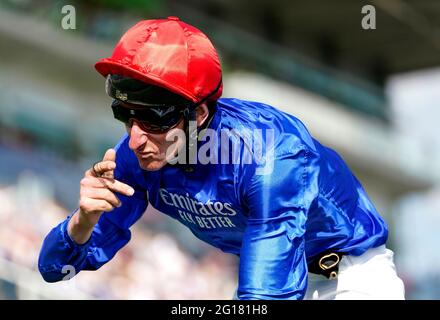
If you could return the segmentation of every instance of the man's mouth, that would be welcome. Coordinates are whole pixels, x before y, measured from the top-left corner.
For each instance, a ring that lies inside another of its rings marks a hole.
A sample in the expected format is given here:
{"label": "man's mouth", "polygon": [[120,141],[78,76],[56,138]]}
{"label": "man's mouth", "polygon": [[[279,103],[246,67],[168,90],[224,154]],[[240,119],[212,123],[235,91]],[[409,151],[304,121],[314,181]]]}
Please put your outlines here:
{"label": "man's mouth", "polygon": [[144,153],[137,153],[138,158],[140,158],[145,159],[154,157],[154,153],[152,152],[148,152]]}

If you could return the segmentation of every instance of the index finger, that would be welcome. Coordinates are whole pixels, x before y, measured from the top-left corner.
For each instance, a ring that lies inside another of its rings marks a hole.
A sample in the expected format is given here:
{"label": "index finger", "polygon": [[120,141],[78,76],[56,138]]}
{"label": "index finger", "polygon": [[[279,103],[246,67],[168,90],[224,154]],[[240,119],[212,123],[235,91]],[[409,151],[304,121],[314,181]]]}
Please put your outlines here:
{"label": "index finger", "polygon": [[105,171],[102,175],[106,177],[113,178],[114,176],[114,170],[116,167],[116,151],[113,149],[111,148],[107,150],[103,158],[103,162],[107,162],[114,163],[114,167],[110,165],[109,166],[110,169]]}
{"label": "index finger", "polygon": [[102,161],[94,163],[91,169],[87,171],[87,174],[92,176],[99,177],[103,176],[111,178],[114,176],[114,170],[116,167],[116,152],[114,149],[110,148],[105,153]]}
{"label": "index finger", "polygon": [[106,184],[107,188],[114,192],[118,192],[119,193],[127,196],[131,196],[133,195],[135,191],[131,186],[121,182],[115,179],[114,179],[111,181],[106,180]]}
{"label": "index finger", "polygon": [[100,177],[104,176],[110,178],[114,177],[114,170],[116,167],[116,163],[113,161],[100,161],[102,162],[97,162],[93,165],[91,169],[87,171],[88,175],[90,175],[96,177]]}

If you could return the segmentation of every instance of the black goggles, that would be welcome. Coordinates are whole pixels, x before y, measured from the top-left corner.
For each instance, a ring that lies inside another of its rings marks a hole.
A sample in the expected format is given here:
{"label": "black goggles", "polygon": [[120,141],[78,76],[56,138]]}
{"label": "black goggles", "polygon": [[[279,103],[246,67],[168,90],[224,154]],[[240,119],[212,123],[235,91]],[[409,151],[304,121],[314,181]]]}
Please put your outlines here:
{"label": "black goggles", "polygon": [[141,106],[126,103],[119,100],[114,100],[111,106],[113,111],[114,118],[131,127],[133,120],[137,121],[143,130],[150,133],[164,133],[177,126],[183,118],[186,107],[178,106],[154,105],[145,106],[145,104]]}

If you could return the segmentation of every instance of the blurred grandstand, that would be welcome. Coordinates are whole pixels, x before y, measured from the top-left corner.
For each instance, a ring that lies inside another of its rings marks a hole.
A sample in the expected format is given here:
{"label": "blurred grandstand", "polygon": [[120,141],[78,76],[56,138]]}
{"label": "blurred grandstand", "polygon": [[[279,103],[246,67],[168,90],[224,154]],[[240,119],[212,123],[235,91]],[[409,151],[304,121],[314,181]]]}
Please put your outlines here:
{"label": "blurred grandstand", "polygon": [[[140,222],[133,227],[133,239],[113,260],[98,272],[82,272],[72,284],[45,284],[36,271],[36,260],[44,235],[77,206],[78,184],[84,171],[118,140],[124,129],[113,119],[108,107],[111,100],[104,94],[103,79],[93,70],[93,64],[100,58],[108,55],[121,34],[138,20],[175,15],[205,31],[219,49],[225,73],[225,95],[265,102],[295,115],[303,121],[318,139],[342,153],[364,185],[390,226],[390,247],[396,252],[399,272],[406,282],[408,298],[440,298],[440,292],[427,288],[427,284],[440,283],[440,272],[428,268],[418,275],[409,261],[417,248],[409,245],[415,241],[401,241],[412,231],[401,224],[406,219],[411,226],[405,199],[408,194],[439,194],[432,191],[440,180],[440,152],[409,131],[403,130],[387,93],[388,81],[395,74],[440,65],[440,43],[438,39],[440,8],[438,1],[383,0],[367,1],[343,0],[336,1],[315,0],[303,1],[223,0],[187,1],[167,0],[33,1],[3,0],[0,4],[0,204],[0,299],[59,298],[94,299],[228,299],[232,297],[236,284],[237,259],[201,243],[180,226],[150,207]],[[377,29],[366,31],[361,28],[361,9],[364,4],[374,4],[377,14]],[[77,30],[63,30],[60,25],[62,7],[65,3],[76,7]],[[433,222],[438,214],[419,205],[417,215],[423,220],[424,214]]]}

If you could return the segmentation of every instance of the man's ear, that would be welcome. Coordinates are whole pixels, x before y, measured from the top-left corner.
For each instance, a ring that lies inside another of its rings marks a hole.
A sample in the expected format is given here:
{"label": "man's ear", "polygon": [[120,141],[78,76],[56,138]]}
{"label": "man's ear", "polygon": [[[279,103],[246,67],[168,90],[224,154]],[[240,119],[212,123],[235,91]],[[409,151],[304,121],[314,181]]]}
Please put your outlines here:
{"label": "man's ear", "polygon": [[196,110],[196,117],[197,125],[198,127],[202,126],[208,117],[209,115],[209,110],[206,104],[204,102],[203,104],[197,107]]}

